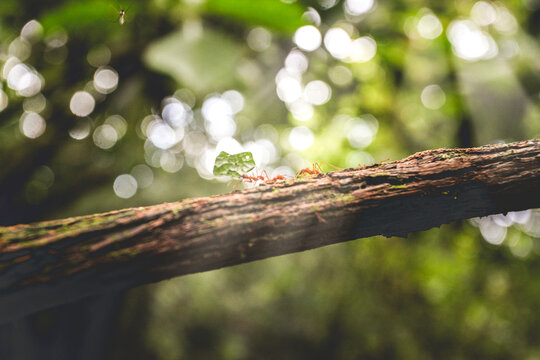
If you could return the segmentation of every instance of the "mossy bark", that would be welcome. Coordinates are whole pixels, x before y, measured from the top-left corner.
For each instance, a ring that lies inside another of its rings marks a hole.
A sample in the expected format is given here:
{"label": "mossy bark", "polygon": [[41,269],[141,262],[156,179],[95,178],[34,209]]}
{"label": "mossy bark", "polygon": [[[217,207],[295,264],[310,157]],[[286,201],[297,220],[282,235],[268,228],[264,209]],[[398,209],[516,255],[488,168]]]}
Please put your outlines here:
{"label": "mossy bark", "polygon": [[49,307],[110,289],[122,289],[186,274],[214,269],[375,235],[402,236],[461,219],[532,208],[540,207],[540,139],[506,144],[464,149],[440,149],[421,152],[402,160],[261,185],[256,188],[223,195],[59,220],[0,228],[0,321],[6,321]]}

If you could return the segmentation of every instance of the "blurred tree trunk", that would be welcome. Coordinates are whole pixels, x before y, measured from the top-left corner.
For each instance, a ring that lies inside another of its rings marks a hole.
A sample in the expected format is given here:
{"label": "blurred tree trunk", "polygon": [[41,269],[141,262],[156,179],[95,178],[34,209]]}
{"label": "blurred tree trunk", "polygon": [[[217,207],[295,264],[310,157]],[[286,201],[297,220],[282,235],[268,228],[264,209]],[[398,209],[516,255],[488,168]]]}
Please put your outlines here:
{"label": "blurred tree trunk", "polygon": [[214,269],[375,235],[402,236],[461,219],[540,207],[540,139],[509,144],[463,149],[439,149],[418,153],[403,160],[266,184],[253,189],[222,195],[67,219],[0,228],[0,321],[6,321],[46,308],[110,290],[124,289],[181,275]]}

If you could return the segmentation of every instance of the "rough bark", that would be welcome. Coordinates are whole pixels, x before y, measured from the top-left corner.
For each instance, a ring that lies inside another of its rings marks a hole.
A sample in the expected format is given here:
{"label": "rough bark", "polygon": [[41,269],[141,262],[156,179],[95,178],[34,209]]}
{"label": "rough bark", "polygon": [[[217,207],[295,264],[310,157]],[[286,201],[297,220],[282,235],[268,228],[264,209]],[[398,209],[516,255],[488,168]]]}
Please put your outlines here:
{"label": "rough bark", "polygon": [[443,149],[421,152],[403,160],[265,184],[255,188],[223,195],[59,220],[0,228],[0,321],[6,321],[39,310],[110,289],[127,288],[180,275],[204,271],[374,235],[405,236],[410,232],[424,230],[457,220],[511,211],[540,207],[540,139],[505,144],[463,149]]}

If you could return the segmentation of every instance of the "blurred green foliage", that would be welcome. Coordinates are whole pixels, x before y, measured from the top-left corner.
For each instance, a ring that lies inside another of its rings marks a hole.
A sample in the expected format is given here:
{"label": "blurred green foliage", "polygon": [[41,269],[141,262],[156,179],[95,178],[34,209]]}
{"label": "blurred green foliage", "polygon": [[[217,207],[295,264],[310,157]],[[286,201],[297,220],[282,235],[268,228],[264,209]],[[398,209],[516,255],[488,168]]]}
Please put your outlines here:
{"label": "blurred green foliage", "polygon": [[40,20],[46,32],[51,32],[58,28],[63,29],[69,32],[82,32],[87,31],[91,34],[96,32],[96,24],[100,25],[98,29],[105,25],[112,27],[111,16],[115,9],[110,1],[87,1],[85,2],[71,2],[45,13]]}
{"label": "blurred green foliage", "polygon": [[250,0],[209,0],[204,3],[204,11],[238,21],[244,25],[248,25],[263,26],[278,33],[291,34],[299,27],[307,23],[301,18],[304,11],[303,7],[293,2],[286,3],[272,0],[260,0],[255,2]]}
{"label": "blurred green foliage", "polygon": [[[182,31],[178,31],[154,43],[147,49],[145,59],[150,68],[171,76],[180,83],[185,84],[189,89],[202,96],[216,89],[232,87],[236,84],[235,70],[242,57],[243,48],[233,41],[227,36],[219,32],[205,31],[201,37],[194,40],[185,39]],[[218,65],[215,60],[219,59]],[[207,54],[212,54],[211,58]]]}
{"label": "blurred green foliage", "polygon": [[[423,149],[475,145],[540,137],[540,45],[540,10],[538,1],[458,2],[397,0],[373,2],[363,1],[195,0],[66,1],[2,0],[0,6],[0,218],[2,225],[71,216],[228,192],[232,189],[213,177],[214,158],[222,151],[230,153],[251,152],[258,168],[270,174],[295,172],[317,160],[348,167],[401,158]],[[110,359],[275,359],[352,358],[455,359],[539,359],[540,285],[536,272],[540,265],[540,213],[534,211],[450,224],[402,239],[370,238],[225,269],[188,276],[132,290],[108,318],[107,355]],[[37,315],[38,334],[48,339],[56,336],[60,344],[84,333],[56,326],[47,315]],[[310,23],[322,37],[320,46],[309,49],[296,30]],[[74,92],[85,91],[95,100],[91,113],[84,115],[86,107],[70,108]],[[9,331],[0,337],[21,336],[1,344],[27,344],[26,352],[38,343],[23,333]],[[59,349],[35,351],[42,360]],[[98,348],[98,340],[72,351]],[[334,29],[344,47],[327,37]],[[38,78],[40,86],[36,92],[29,85]],[[122,26],[118,19],[123,8],[126,21]]]}

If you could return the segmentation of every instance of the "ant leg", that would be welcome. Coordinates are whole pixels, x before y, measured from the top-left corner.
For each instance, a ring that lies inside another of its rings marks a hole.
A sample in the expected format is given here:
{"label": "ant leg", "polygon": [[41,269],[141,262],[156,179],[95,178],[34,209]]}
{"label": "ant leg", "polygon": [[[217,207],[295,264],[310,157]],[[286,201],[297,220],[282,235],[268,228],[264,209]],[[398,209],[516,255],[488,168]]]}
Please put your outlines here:
{"label": "ant leg", "polygon": [[323,161],[320,162],[322,163],[333,168],[337,170],[344,170],[344,168],[338,167],[327,162]]}
{"label": "ant leg", "polygon": [[266,182],[270,181],[270,178],[267,172],[265,171],[267,170],[262,170],[261,175],[262,180]]}
{"label": "ant leg", "polygon": [[317,173],[321,173],[325,172],[323,170],[318,162],[314,162],[313,165],[313,171]]}

